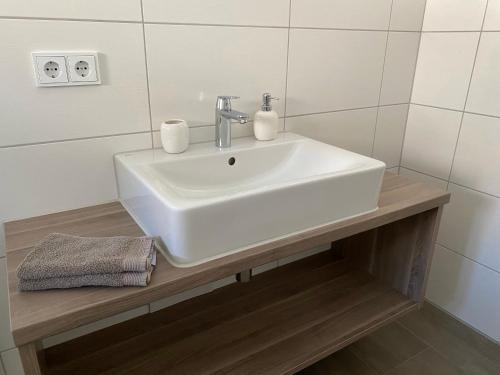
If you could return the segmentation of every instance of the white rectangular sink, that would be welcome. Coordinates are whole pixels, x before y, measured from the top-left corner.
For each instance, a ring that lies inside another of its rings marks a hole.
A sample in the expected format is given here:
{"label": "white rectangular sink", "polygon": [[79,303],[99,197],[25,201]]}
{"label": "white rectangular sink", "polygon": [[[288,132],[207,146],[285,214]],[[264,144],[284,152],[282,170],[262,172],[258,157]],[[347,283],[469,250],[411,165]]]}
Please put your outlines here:
{"label": "white rectangular sink", "polygon": [[211,142],[193,145],[184,153],[175,155],[166,153],[161,149],[116,154],[115,160],[120,200],[130,214],[148,235],[160,236],[165,245],[169,259],[176,266],[191,266],[268,241],[330,223],[360,215],[376,210],[385,168],[385,163],[304,137],[291,133],[283,133],[274,141],[260,142],[250,138],[235,139],[230,149],[218,150]]}

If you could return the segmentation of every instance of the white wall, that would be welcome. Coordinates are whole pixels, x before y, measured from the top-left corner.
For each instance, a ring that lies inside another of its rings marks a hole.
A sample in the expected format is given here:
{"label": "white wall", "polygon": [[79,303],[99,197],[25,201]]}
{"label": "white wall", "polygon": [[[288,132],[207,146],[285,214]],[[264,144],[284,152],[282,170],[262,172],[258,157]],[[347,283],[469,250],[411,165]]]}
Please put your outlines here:
{"label": "white wall", "polygon": [[[262,92],[270,91],[281,99],[275,106],[285,125],[295,131],[370,155],[383,159],[391,167],[398,166],[423,14],[424,0],[324,0],[225,1],[217,0],[122,0],[118,1],[68,0],[61,5],[53,0],[3,0],[0,9],[0,83],[0,169],[3,173],[0,188],[0,220],[6,221],[111,201],[117,198],[112,160],[113,153],[159,145],[158,129],[161,122],[169,118],[185,118],[192,128],[192,142],[209,141],[213,136],[213,108],[216,95],[234,94],[242,97],[234,106],[252,114],[258,109]],[[35,88],[30,53],[45,50],[96,50],[102,54],[101,67],[104,84],[100,86],[45,88]],[[251,135],[252,125],[236,126],[236,136]]]}
{"label": "white wall", "polygon": [[[398,167],[414,72],[425,0],[106,0],[45,0],[2,0],[0,8],[0,139],[0,220],[7,221],[111,201],[117,199],[112,158],[114,153],[159,145],[158,129],[162,120],[181,117],[190,121],[192,142],[213,140],[213,107],[216,95],[231,94],[242,96],[234,107],[253,114],[258,108],[262,92],[269,91],[281,98],[276,107],[285,128],[384,160],[389,167]],[[96,50],[101,53],[102,86],[37,88],[34,83],[30,52],[44,50]],[[0,256],[2,284],[0,352],[9,366],[16,364],[12,341],[6,333],[5,257]],[[251,135],[252,127],[235,125],[236,136]]]}
{"label": "white wall", "polygon": [[497,341],[500,341],[500,211],[500,0],[427,0],[422,36],[404,144],[401,173],[423,178],[449,190],[452,194],[452,202],[445,208],[426,298]]}

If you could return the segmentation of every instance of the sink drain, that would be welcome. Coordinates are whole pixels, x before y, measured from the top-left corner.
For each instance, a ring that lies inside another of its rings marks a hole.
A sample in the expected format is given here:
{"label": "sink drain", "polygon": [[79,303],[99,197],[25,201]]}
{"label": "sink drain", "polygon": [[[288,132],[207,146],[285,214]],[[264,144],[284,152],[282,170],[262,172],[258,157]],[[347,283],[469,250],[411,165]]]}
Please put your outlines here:
{"label": "sink drain", "polygon": [[228,164],[231,166],[235,164],[236,160],[234,157],[232,157],[228,159]]}

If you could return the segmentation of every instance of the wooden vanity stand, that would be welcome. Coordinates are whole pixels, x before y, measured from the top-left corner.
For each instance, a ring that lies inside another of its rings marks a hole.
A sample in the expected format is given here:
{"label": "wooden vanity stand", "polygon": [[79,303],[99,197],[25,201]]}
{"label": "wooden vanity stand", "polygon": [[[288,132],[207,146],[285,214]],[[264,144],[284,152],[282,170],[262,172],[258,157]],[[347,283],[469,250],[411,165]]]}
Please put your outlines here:
{"label": "wooden vanity stand", "polygon": [[[344,347],[382,326],[419,307],[422,303],[442,209],[449,200],[449,194],[432,186],[387,173],[385,177],[378,210],[372,213],[284,238],[190,268],[176,268],[160,257],[150,285],[144,288],[88,288],[34,292],[18,292],[15,270],[24,257],[38,241],[52,231],[87,236],[142,235],[142,231],[118,202],[54,214],[6,224],[7,254],[11,325],[15,342],[19,349],[26,374],[203,374],[292,374]],[[43,350],[40,345],[42,339],[238,273],[330,242],[331,250],[258,274],[247,283],[234,283],[209,293]]]}

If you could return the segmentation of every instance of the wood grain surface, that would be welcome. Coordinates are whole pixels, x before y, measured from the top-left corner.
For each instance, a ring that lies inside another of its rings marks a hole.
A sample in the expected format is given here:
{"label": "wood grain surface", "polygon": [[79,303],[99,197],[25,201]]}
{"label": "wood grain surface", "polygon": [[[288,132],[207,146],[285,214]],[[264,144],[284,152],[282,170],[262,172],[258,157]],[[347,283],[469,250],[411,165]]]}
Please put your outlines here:
{"label": "wood grain surface", "polygon": [[142,231],[119,203],[112,203],[33,218],[6,224],[7,258],[11,322],[14,339],[18,346],[95,321],[225,277],[247,269],[301,252],[311,248],[367,231],[441,206],[449,201],[449,194],[441,190],[404,177],[386,174],[379,202],[379,209],[375,212],[355,218],[327,225],[251,248],[245,251],[189,268],[176,268],[160,257],[150,285],[144,288],[87,288],[38,292],[18,292],[15,270],[31,248],[47,234],[57,232],[86,236],[140,235]]}
{"label": "wood grain surface", "polygon": [[405,313],[416,309],[417,304],[365,272],[357,270],[349,260],[336,261],[332,253],[327,252],[259,275],[247,284],[234,284],[163,310],[126,322],[45,350],[46,373],[51,375],[140,374],[291,374],[345,346]]}

